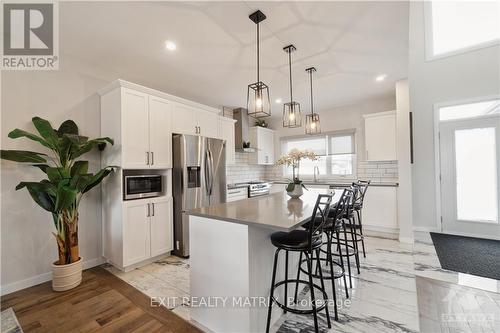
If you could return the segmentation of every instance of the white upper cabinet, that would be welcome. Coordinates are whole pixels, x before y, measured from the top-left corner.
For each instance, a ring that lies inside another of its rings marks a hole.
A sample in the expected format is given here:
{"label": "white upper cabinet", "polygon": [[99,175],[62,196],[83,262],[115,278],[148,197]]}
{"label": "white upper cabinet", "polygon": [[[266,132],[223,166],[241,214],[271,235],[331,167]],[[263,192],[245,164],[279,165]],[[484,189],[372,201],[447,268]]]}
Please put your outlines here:
{"label": "white upper cabinet", "polygon": [[274,144],[274,131],[266,128],[256,126],[249,129],[249,138],[251,147],[256,148],[256,152],[252,154],[250,159],[252,164],[267,165],[272,165],[275,163]]}
{"label": "white upper cabinet", "polygon": [[172,103],[159,97],[149,96],[149,114],[150,160],[150,167],[164,169],[172,167],[172,158],[171,149],[172,145],[171,112],[171,107]]}
{"label": "white upper cabinet", "polygon": [[122,162],[124,168],[142,168],[149,167],[147,163],[149,148],[149,123],[148,100],[148,95],[128,89],[123,89],[121,94],[122,116],[122,127],[123,131],[122,142]]}
{"label": "white upper cabinet", "polygon": [[396,124],[396,111],[390,111],[388,112],[374,113],[372,114],[364,115],[365,121],[365,159],[368,161],[390,161],[397,160]]}
{"label": "white upper cabinet", "polygon": [[218,127],[219,129],[218,120],[219,116],[214,112],[207,111],[193,107],[178,103],[176,103],[174,107],[173,116],[173,132],[181,134],[198,135],[214,138],[219,138],[219,134]]}
{"label": "white upper cabinet", "polygon": [[198,127],[199,135],[212,138],[219,138],[219,124],[218,122],[219,116],[212,112],[199,110],[196,114],[197,114],[197,123]]}
{"label": "white upper cabinet", "polygon": [[173,124],[172,129],[174,133],[182,134],[197,135],[198,130],[197,126],[196,111],[193,107],[185,105],[179,103],[175,103],[173,108],[172,119]]}
{"label": "white upper cabinet", "polygon": [[226,164],[235,164],[235,120],[225,117],[220,117],[220,138],[226,141]]}
{"label": "white upper cabinet", "polygon": [[115,145],[108,147],[102,155],[102,162],[107,165],[115,165],[127,169],[168,169],[172,167],[172,133],[199,135],[212,138],[221,138],[221,134],[218,110],[158,91],[122,80],[116,80],[99,91],[101,98],[101,136],[109,136],[115,140]]}
{"label": "white upper cabinet", "polygon": [[120,87],[101,96],[101,134],[115,139],[115,145],[106,150],[103,155],[103,161],[108,165],[117,165],[125,169],[162,169],[171,168],[171,138],[172,134],[171,125],[171,109],[172,103],[167,100],[125,87]]}

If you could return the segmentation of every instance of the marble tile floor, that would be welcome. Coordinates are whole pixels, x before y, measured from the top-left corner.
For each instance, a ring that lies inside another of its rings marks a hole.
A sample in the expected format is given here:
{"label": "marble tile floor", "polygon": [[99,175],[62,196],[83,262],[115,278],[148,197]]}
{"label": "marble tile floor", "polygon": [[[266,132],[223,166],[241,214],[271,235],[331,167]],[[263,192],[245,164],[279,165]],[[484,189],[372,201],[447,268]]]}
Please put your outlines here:
{"label": "marble tile floor", "polygon": [[[350,296],[349,303],[344,302],[339,310],[339,322],[332,321],[332,329],[327,329],[325,313],[319,314],[320,332],[365,332],[369,333],[388,332],[421,332],[425,333],[444,332],[490,332],[486,330],[473,330],[479,326],[472,322],[463,327],[437,326],[436,315],[423,315],[432,310],[427,309],[429,290],[439,287],[442,296],[446,287],[459,286],[464,298],[452,298],[435,300],[439,302],[463,303],[467,297],[478,297],[469,287],[481,286],[490,292],[498,293],[498,280],[486,281],[481,278],[461,275],[441,269],[432,242],[418,241],[413,245],[400,243],[395,240],[373,237],[366,237],[365,242],[368,258],[361,258],[361,274],[357,275],[353,263],[353,288],[349,290]],[[167,297],[173,301],[163,305],[186,320],[190,320],[189,300],[183,299],[189,297],[189,260],[173,256],[169,256],[150,264],[126,273],[106,265],[108,270],[150,297]],[[291,332],[314,332],[313,316],[294,315],[289,313],[281,316],[271,329],[272,332],[286,333]],[[500,305],[496,297],[494,302],[487,303],[490,311],[500,314]],[[345,300],[344,288],[339,278],[336,289],[339,300]],[[301,292],[299,297],[309,298],[307,286]],[[331,296],[331,282],[327,279],[326,284],[327,291]],[[427,283],[416,282],[416,277],[428,280]],[[462,308],[450,305],[456,312]],[[333,319],[333,307],[329,312]]]}
{"label": "marble tile floor", "polygon": [[452,332],[480,332],[484,333],[489,332],[500,332],[500,294],[486,291],[480,289],[469,287],[434,279],[417,276],[416,281],[421,332],[428,332],[445,333]]}

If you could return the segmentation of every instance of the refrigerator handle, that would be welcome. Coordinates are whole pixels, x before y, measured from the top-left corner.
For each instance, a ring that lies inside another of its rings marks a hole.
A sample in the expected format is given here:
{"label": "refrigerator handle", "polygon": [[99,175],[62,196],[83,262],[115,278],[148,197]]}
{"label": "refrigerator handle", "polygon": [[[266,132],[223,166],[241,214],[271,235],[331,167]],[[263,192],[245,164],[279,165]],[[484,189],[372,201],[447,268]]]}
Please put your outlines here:
{"label": "refrigerator handle", "polygon": [[207,195],[211,195],[210,180],[211,177],[210,172],[211,172],[209,162],[209,150],[206,150],[205,152],[205,156],[204,167],[205,171],[204,184],[206,189]]}
{"label": "refrigerator handle", "polygon": [[214,168],[213,155],[211,150],[209,150],[210,164],[210,180],[209,178],[210,184],[210,195],[211,195],[213,191],[214,175]]}

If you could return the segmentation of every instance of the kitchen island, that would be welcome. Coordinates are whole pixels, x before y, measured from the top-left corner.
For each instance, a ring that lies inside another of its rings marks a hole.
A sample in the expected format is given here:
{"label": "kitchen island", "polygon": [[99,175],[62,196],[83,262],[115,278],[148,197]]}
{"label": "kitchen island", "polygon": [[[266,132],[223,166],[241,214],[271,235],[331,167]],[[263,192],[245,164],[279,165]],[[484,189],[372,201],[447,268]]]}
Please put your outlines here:
{"label": "kitchen island", "polygon": [[[214,332],[265,332],[268,298],[270,287],[274,252],[276,248],[271,244],[270,235],[277,231],[290,231],[301,226],[311,216],[318,194],[326,194],[327,190],[309,190],[299,199],[290,199],[284,192],[200,208],[189,212],[191,269],[190,274],[190,288],[192,300],[191,309],[191,318]],[[298,254],[290,253],[289,278],[297,273]],[[279,258],[277,281],[284,278],[283,261]],[[275,307],[272,318],[274,323],[283,311]],[[277,298],[284,289],[274,291]],[[339,190],[334,197],[340,197]]]}

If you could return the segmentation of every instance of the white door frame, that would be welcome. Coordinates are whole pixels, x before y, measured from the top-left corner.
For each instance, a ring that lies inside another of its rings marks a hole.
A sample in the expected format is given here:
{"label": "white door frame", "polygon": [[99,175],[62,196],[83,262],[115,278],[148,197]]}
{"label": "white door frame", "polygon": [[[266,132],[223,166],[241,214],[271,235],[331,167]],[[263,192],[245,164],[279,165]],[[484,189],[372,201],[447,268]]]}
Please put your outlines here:
{"label": "white door frame", "polygon": [[[433,106],[434,112],[434,151],[435,159],[434,157],[435,183],[435,193],[436,215],[436,229],[439,233],[443,231],[442,220],[441,185],[440,176],[441,168],[440,145],[440,139],[439,128],[440,122],[439,113],[439,109],[443,107],[465,104],[483,102],[496,99],[500,99],[500,94],[494,94],[485,96],[451,101],[439,103],[435,103]],[[474,236],[484,238],[484,235],[467,234],[463,236]],[[496,236],[491,238],[497,238]]]}

